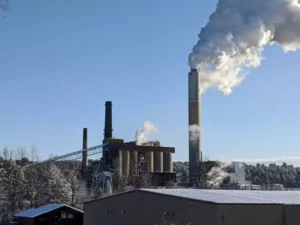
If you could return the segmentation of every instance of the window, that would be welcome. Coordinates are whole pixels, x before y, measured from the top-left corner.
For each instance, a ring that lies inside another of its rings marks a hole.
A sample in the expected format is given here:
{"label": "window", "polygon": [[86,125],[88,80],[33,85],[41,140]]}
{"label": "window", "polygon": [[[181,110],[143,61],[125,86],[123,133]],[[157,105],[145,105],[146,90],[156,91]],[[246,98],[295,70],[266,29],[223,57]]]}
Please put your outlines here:
{"label": "window", "polygon": [[62,219],[66,219],[67,217],[66,212],[62,211],[61,213],[61,217]]}
{"label": "window", "polygon": [[74,218],[73,214],[69,213],[68,214],[67,218],[69,219],[73,219]]}

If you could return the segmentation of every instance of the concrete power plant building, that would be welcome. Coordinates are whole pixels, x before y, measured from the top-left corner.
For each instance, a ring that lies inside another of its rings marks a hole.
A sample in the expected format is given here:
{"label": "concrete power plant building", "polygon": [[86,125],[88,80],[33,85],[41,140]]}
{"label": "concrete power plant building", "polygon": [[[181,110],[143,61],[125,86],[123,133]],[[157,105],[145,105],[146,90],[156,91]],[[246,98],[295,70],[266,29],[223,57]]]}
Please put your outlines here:
{"label": "concrete power plant building", "polygon": [[[175,152],[175,148],[171,147],[161,146],[160,141],[149,141],[140,145],[139,145],[134,141],[125,142],[124,139],[113,137],[113,132],[112,101],[105,101],[105,114],[103,146],[101,160],[89,161],[87,151],[82,151],[82,170],[87,179],[89,185],[91,185],[93,177],[92,176],[95,171],[99,172],[101,175],[101,185],[105,192],[110,193],[112,191],[114,184],[118,184],[118,176],[125,177],[129,180],[127,185],[132,185],[130,181],[132,177],[147,174],[149,181],[152,186],[165,186],[172,182],[176,182],[176,174],[173,170],[173,155]],[[83,128],[83,149],[88,149],[88,128]]]}
{"label": "concrete power plant building", "polygon": [[173,172],[173,155],[175,152],[175,147],[169,147],[161,146],[158,141],[144,143],[143,145],[137,145],[136,141],[126,142],[122,139],[113,138],[112,117],[112,102],[108,100],[105,104],[105,123],[103,144],[105,144],[101,161],[104,171],[112,171],[116,174],[123,175],[127,177],[140,170],[143,171],[147,171],[151,176],[152,184],[156,186],[163,186],[172,181],[176,181],[176,173]]}
{"label": "concrete power plant building", "polygon": [[[197,69],[192,69],[188,76],[188,86],[189,106],[189,110],[188,108],[189,114],[189,177],[190,183],[195,183],[200,172],[200,168],[199,164],[202,159],[201,144],[201,122],[200,117],[201,119],[200,112],[201,101],[200,84],[200,78]],[[193,127],[200,130],[198,136],[191,135],[191,130]]]}

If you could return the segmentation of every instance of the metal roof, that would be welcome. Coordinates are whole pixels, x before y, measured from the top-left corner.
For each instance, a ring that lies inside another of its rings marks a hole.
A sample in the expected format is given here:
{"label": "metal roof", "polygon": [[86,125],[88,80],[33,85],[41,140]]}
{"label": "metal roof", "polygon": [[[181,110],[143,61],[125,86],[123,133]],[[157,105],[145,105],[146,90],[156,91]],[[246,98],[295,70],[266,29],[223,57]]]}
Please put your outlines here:
{"label": "metal roof", "polygon": [[300,191],[262,191],[240,190],[214,190],[192,189],[141,189],[139,191],[172,196],[212,203],[223,204],[273,204],[296,205],[300,205]]}
{"label": "metal roof", "polygon": [[84,213],[80,210],[67,205],[63,204],[49,204],[42,206],[43,207],[29,209],[27,210],[14,215],[14,217],[20,217],[33,218],[43,214],[47,213],[65,206],[69,208],[73,209],[79,212]]}

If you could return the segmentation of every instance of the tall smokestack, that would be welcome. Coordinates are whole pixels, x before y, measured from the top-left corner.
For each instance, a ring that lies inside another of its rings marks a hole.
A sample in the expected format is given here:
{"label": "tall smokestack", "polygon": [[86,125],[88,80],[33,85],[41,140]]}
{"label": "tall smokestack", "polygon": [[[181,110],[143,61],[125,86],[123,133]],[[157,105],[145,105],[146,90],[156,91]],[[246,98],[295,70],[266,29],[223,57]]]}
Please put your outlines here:
{"label": "tall smokestack", "polygon": [[[88,147],[88,130],[87,128],[83,128],[83,145],[82,149],[87,149]],[[83,153],[82,164],[83,168],[84,167],[88,166],[88,154],[85,150]]]}
{"label": "tall smokestack", "polygon": [[104,135],[104,139],[108,138],[112,138],[112,131],[113,133],[112,124],[112,102],[110,101],[106,101],[105,106],[105,122]]}
{"label": "tall smokestack", "polygon": [[201,95],[200,90],[200,77],[197,69],[191,69],[191,73],[190,71],[188,78],[189,87],[188,85],[189,101],[189,178],[191,183],[194,183],[199,176],[200,168],[199,164],[202,160],[201,143],[201,137],[200,132],[201,124],[200,117],[201,119],[200,112]]}

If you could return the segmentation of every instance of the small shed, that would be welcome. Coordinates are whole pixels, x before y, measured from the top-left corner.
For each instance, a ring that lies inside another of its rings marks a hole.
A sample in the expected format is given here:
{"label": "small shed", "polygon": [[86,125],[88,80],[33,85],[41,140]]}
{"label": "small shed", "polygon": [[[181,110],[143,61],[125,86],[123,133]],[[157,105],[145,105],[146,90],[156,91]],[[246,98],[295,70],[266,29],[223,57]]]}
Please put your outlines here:
{"label": "small shed", "polygon": [[19,225],[83,225],[83,211],[67,205],[63,204],[48,204],[38,208],[32,208],[14,215],[14,222]]}

